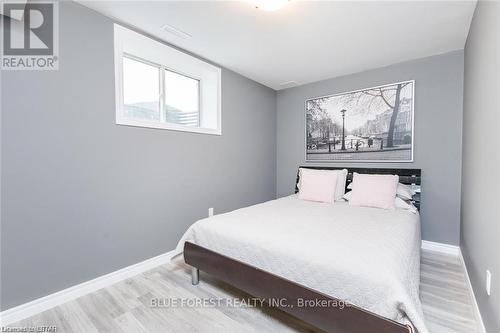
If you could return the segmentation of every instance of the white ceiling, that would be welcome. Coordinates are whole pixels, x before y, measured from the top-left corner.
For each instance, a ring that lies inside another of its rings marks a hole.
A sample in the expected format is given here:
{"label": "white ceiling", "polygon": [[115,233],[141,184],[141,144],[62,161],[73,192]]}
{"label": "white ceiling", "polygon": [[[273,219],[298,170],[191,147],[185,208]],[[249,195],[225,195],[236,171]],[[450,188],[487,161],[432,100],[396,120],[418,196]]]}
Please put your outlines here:
{"label": "white ceiling", "polygon": [[[275,12],[268,12],[257,9],[248,2],[240,1],[78,1],[86,6],[219,64],[276,90],[285,88],[284,82],[294,81],[299,85],[324,79],[339,76],[459,49],[463,49],[476,3],[472,1],[292,1],[285,7]],[[187,40],[161,29],[167,24],[193,36]]]}

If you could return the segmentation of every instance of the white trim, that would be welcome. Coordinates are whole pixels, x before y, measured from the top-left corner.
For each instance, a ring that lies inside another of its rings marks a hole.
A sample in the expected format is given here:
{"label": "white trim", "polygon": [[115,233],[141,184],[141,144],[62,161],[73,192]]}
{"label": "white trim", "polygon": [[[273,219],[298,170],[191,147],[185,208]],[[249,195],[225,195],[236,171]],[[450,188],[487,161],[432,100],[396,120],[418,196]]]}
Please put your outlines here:
{"label": "white trim", "polygon": [[460,250],[459,246],[452,245],[443,243],[439,243],[430,241],[422,240],[422,249],[448,254],[457,256],[460,254]]}
{"label": "white trim", "polygon": [[482,333],[486,333],[486,331],[479,308],[474,292],[465,262],[461,249],[459,249],[459,258],[464,270],[466,276],[467,284],[469,289],[473,304],[476,321],[479,325],[479,332]]}
{"label": "white trim", "polygon": [[57,292],[0,312],[0,327],[8,325],[32,316],[77,298],[137,275],[151,269],[170,262],[171,258],[177,253],[173,250],[160,255],[96,278]]}
{"label": "white trim", "polygon": [[163,129],[194,133],[203,134],[218,135],[222,135],[221,128],[216,129],[197,127],[191,127],[167,122],[163,123],[156,121],[150,121],[139,119],[123,117],[117,114],[116,123],[118,125],[149,128],[158,129]]}
{"label": "white trim", "polygon": [[486,333],[485,327],[480,312],[474,292],[467,269],[461,249],[459,246],[422,240],[422,249],[433,251],[455,256],[459,258],[460,262],[463,267],[467,282],[467,286],[469,290],[469,295],[471,295],[471,299],[474,309],[474,315],[479,326],[478,328],[480,333]]}

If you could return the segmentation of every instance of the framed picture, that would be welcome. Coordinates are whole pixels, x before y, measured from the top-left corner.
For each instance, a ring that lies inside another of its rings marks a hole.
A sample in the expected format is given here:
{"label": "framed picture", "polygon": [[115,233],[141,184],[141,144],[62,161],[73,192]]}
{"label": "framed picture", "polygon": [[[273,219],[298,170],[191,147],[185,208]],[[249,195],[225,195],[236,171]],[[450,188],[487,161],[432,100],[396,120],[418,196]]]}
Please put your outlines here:
{"label": "framed picture", "polygon": [[305,102],[306,120],[306,140],[305,145],[306,161],[327,162],[413,162],[414,124],[414,95],[415,81],[411,80],[344,93],[312,98]]}

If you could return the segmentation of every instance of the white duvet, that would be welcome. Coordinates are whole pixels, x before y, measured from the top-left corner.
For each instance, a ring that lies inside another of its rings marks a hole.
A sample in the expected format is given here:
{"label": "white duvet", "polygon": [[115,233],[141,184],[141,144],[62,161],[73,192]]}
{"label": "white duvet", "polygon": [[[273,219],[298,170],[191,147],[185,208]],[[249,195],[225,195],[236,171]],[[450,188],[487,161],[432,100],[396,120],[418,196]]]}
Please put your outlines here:
{"label": "white duvet", "polygon": [[420,244],[420,226],[419,215],[403,210],[389,211],[373,208],[351,207],[348,203],[340,202],[329,204],[299,200],[296,195],[287,197],[244,208],[198,221],[189,228],[177,246],[177,251],[182,251],[184,242],[188,241],[259,268],[336,298],[341,299],[387,318],[406,324],[411,323],[419,333],[427,333],[419,298]]}

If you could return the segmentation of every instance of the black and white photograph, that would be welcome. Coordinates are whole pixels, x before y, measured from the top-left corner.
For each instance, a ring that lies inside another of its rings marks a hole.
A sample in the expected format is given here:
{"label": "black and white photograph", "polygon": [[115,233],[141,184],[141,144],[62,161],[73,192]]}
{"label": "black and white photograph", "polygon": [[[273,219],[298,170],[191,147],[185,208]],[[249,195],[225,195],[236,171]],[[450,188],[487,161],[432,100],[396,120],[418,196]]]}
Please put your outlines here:
{"label": "black and white photograph", "polygon": [[414,81],[405,81],[361,90],[310,99],[306,101],[306,161],[386,161],[409,162],[413,161]]}

